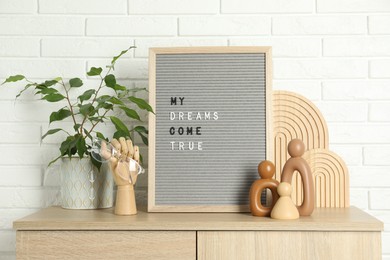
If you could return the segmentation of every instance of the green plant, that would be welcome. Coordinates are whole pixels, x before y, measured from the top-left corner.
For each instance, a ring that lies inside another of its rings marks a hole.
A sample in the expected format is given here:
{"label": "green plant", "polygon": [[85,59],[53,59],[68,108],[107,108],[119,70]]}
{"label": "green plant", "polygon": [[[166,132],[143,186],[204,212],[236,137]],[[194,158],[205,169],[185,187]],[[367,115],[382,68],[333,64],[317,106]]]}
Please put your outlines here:
{"label": "green plant", "polygon": [[[60,109],[51,113],[49,119],[49,124],[56,121],[61,121],[70,117],[73,123],[74,133],[70,133],[61,128],[50,129],[42,136],[42,140],[49,135],[52,135],[62,131],[67,134],[66,139],[62,141],[59,148],[60,152],[59,156],[50,162],[49,165],[53,163],[62,157],[71,157],[77,154],[81,158],[89,155],[89,146],[87,139],[93,140],[94,136],[99,138],[106,139],[102,133],[95,131],[96,126],[109,120],[114,124],[116,131],[113,135],[113,139],[121,137],[130,138],[132,133],[135,132],[139,134],[145,144],[148,145],[148,130],[144,127],[139,125],[129,129],[122,120],[115,116],[107,114],[114,110],[122,110],[126,116],[132,120],[141,121],[140,117],[136,110],[130,108],[130,104],[134,104],[142,110],[146,110],[153,113],[151,106],[145,100],[133,96],[133,93],[139,91],[148,91],[144,88],[134,89],[129,89],[117,83],[116,78],[113,73],[117,60],[131,49],[136,47],[132,46],[111,59],[110,65],[106,66],[106,73],[102,75],[103,69],[100,67],[93,67],[87,72],[87,76],[100,78],[97,88],[91,88],[86,90],[74,100],[71,95],[72,89],[83,87],[83,81],[79,78],[72,78],[67,83],[60,77],[53,79],[47,80],[41,83],[33,82],[28,79],[23,75],[16,75],[8,77],[1,85],[8,83],[24,80],[26,84],[24,88],[16,97],[17,98],[25,91],[30,88],[34,88],[35,95],[40,95],[42,100],[49,102],[65,102],[64,106]],[[113,95],[101,94],[101,90],[107,88],[111,89]],[[90,157],[94,165],[100,168],[101,164]]]}

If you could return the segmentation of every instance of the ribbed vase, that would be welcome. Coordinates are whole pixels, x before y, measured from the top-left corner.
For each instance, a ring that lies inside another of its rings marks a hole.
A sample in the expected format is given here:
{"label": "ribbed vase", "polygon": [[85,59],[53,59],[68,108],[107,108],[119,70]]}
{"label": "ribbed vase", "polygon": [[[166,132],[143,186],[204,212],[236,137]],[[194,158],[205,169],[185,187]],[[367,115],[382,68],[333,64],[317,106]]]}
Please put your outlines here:
{"label": "ribbed vase", "polygon": [[89,158],[81,158],[74,157],[70,158],[63,158],[61,166],[61,187],[62,207],[68,209],[87,209],[108,208],[114,206],[114,182],[111,173],[106,165],[102,165],[100,171],[94,166],[92,164]]}

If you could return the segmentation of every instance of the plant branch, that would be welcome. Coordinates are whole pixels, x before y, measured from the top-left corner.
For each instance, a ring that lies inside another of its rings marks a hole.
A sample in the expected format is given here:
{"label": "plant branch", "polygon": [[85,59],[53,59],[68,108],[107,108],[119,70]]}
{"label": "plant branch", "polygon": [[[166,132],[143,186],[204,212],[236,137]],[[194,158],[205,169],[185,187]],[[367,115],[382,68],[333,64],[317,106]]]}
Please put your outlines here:
{"label": "plant branch", "polygon": [[71,115],[75,126],[77,123],[75,117],[75,116],[74,112],[73,107],[70,101],[69,92],[66,88],[65,84],[61,78],[62,85],[64,89],[66,94],[66,98],[71,112]]}
{"label": "plant branch", "polygon": [[[91,103],[92,107],[96,100],[98,95],[100,91],[104,86],[103,84],[104,80],[105,77],[101,77],[101,75],[100,74],[101,80],[100,84],[99,86],[95,93],[94,97]],[[82,135],[82,130],[86,121],[88,117],[88,115],[86,115],[83,120],[80,126],[80,130]],[[105,76],[106,76],[110,73],[112,68],[110,67]],[[88,133],[90,134],[92,130],[96,125],[96,123]],[[104,113],[103,117],[105,115]]]}
{"label": "plant branch", "polygon": [[[92,125],[91,129],[86,133],[89,135],[91,135],[92,132],[99,122],[98,120],[96,123],[92,124]],[[103,114],[101,117],[101,118],[105,118],[103,117],[108,113],[109,109],[107,109]]]}

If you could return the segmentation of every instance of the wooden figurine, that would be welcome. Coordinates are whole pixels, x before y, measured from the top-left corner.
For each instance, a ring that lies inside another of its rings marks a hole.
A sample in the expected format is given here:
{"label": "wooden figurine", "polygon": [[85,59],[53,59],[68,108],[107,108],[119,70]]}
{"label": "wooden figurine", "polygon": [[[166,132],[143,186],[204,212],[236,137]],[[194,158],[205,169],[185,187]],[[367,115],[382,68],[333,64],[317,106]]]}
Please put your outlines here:
{"label": "wooden figurine", "polygon": [[303,200],[302,205],[297,207],[298,211],[301,216],[309,216],[313,212],[315,199],[313,179],[310,167],[305,160],[301,157],[305,151],[305,145],[301,140],[297,139],[293,139],[288,145],[288,152],[291,157],[286,163],[283,168],[281,178],[281,182],[287,182],[291,185],[292,178],[295,171],[297,171],[300,175],[302,180],[303,190]]}
{"label": "wooden figurine", "polygon": [[[132,215],[137,214],[136,202],[135,197],[134,186],[137,180],[138,173],[136,169],[130,165],[132,159],[139,163],[139,150],[138,146],[133,146],[132,141],[130,140],[125,140],[122,136],[119,140],[113,139],[111,142],[112,146],[118,151],[118,156],[111,156],[111,154],[103,154],[103,157],[109,159],[109,163],[112,174],[115,182],[118,187],[117,192],[116,198],[115,213],[117,215]],[[102,151],[106,153],[106,150],[102,145]]]}
{"label": "wooden figurine", "polygon": [[281,182],[278,187],[277,191],[280,197],[273,208],[271,214],[271,218],[275,219],[286,220],[294,219],[298,219],[300,214],[299,213],[297,208],[293,202],[291,198],[291,194],[292,190],[291,184],[286,182]]}
{"label": "wooden figurine", "polygon": [[[269,161],[262,161],[258,166],[258,172],[261,178],[261,179],[255,181],[252,185],[250,191],[250,208],[252,215],[257,216],[269,216],[272,209],[279,197],[277,192],[277,188],[279,183],[278,181],[271,179],[275,172],[275,167],[273,163]],[[261,202],[261,192],[266,189],[270,189],[272,196],[272,202],[270,207],[263,206]]]}

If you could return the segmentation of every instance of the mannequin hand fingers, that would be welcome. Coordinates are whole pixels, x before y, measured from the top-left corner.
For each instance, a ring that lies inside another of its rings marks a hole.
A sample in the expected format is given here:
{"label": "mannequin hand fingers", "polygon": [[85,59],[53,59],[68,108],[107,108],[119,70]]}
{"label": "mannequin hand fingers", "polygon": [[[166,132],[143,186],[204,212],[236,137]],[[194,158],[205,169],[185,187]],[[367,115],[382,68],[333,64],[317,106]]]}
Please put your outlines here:
{"label": "mannequin hand fingers", "polygon": [[134,149],[132,141],[130,139],[126,140],[126,141],[128,149],[128,157],[133,158],[134,154]]}
{"label": "mannequin hand fingers", "polygon": [[114,139],[111,140],[111,143],[112,145],[119,154],[121,151],[121,145],[118,140],[114,138]]}
{"label": "mannequin hand fingers", "polygon": [[124,137],[120,137],[119,140],[121,147],[121,152],[120,150],[122,160],[126,160],[126,159],[128,156],[128,149],[126,141]]}
{"label": "mannequin hand fingers", "polygon": [[134,157],[133,155],[134,160],[138,162],[139,163],[140,158],[139,151],[139,147],[138,146],[134,146]]}
{"label": "mannequin hand fingers", "polygon": [[102,157],[106,160],[110,159],[112,155],[110,152],[109,150],[108,152],[107,145],[106,141],[102,141],[100,151]]}

